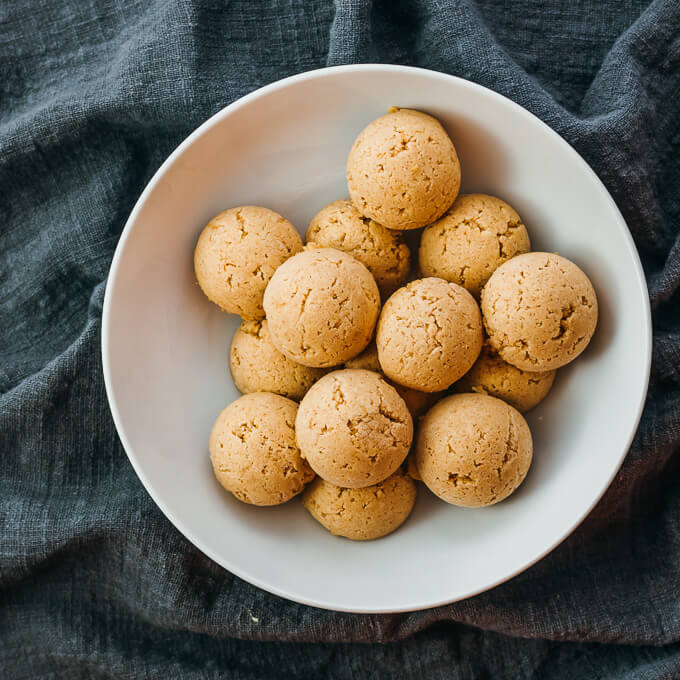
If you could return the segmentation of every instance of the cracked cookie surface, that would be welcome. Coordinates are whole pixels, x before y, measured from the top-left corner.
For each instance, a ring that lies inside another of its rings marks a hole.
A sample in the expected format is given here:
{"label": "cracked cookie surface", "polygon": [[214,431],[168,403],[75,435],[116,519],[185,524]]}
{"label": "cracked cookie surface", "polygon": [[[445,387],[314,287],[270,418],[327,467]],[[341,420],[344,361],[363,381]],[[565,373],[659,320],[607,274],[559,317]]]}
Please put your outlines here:
{"label": "cracked cookie surface", "polygon": [[342,363],[360,353],[371,341],[380,305],[379,291],[373,277],[363,264],[347,253],[332,248],[313,248],[291,257],[276,271],[265,292],[264,305],[272,341],[279,351],[295,362],[311,367],[331,367]]}
{"label": "cracked cookie surface", "polygon": [[297,442],[302,454],[315,472],[328,482],[347,488],[358,488],[378,483],[396,471],[407,455],[413,438],[413,422],[406,405],[395,389],[377,373],[361,369],[345,369],[329,373],[312,386],[301,402],[296,421]]}
{"label": "cracked cookie surface", "polygon": [[327,369],[304,366],[289,359],[276,349],[271,340],[267,319],[259,321],[244,321],[235,331],[230,348],[230,371],[237,389],[244,394],[256,392],[272,392],[299,401],[313,384],[317,380],[326,373]]}
{"label": "cracked cookie surface", "polygon": [[390,230],[373,220],[362,215],[349,200],[338,200],[323,208],[311,221],[306,234],[306,242],[315,244],[321,247],[335,248],[349,253],[367,267],[376,280],[383,300],[387,299],[405,280],[410,270],[410,251],[400,232]]}
{"label": "cracked cookie surface", "polygon": [[459,285],[431,277],[414,281],[396,291],[384,305],[378,322],[376,341],[380,365],[385,375],[396,383],[423,392],[436,392],[446,389],[469,370],[480,353],[482,342],[482,326],[479,308],[471,294]]}
{"label": "cracked cookie surface", "polygon": [[269,506],[284,503],[302,491],[304,487],[315,475],[301,455],[295,439],[295,422],[298,406],[295,402],[282,396],[264,392],[258,392],[240,397],[221,412],[212,429],[209,442],[210,457],[216,478],[223,487],[241,501],[258,506]]}
{"label": "cracked cookie surface", "polygon": [[380,483],[366,487],[352,489],[339,487],[318,477],[305,491],[301,500],[311,516],[334,535],[341,536],[354,540],[370,540],[379,538],[392,532],[404,523],[413,509],[416,497],[416,487],[412,480],[399,470]]}
{"label": "cracked cookie surface", "polygon": [[481,304],[484,322],[490,343],[503,360],[522,370],[538,372],[556,369],[572,361],[584,351],[591,339],[596,327],[598,315],[598,303],[592,284],[584,272],[570,260],[553,253],[533,252],[513,258],[499,267],[491,277],[482,291]]}
{"label": "cracked cookie surface", "polygon": [[423,231],[419,252],[419,266],[423,276],[436,276],[461,285],[478,297],[483,286],[498,266],[516,255],[528,252],[530,248],[530,240],[525,227],[516,211],[501,199],[483,194],[466,194],[459,196],[444,216]]}
{"label": "cracked cookie surface", "polygon": [[438,120],[422,112],[406,109],[397,109],[373,121],[359,134],[350,151],[347,162],[347,180],[351,201],[361,213],[390,229],[412,229],[422,227],[438,219],[454,202],[460,187],[460,163],[453,143]]}
{"label": "cracked cookie surface", "polygon": [[523,414],[536,406],[546,397],[552,386],[557,371],[532,372],[519,369],[504,361],[493,349],[486,339],[479,357],[471,369],[454,386],[455,391],[461,393],[476,392],[486,394],[504,400]]}
{"label": "cracked cookie surface", "polygon": [[482,507],[496,503],[508,497],[523,481],[531,464],[533,448],[531,434],[524,418],[518,411],[499,399],[481,394],[456,394],[448,397],[437,403],[426,415],[421,422],[415,444],[415,459],[418,472],[422,480],[435,495],[449,503],[467,507]]}
{"label": "cracked cookie surface", "polygon": [[245,319],[260,319],[264,317],[262,302],[266,286],[277,268],[288,258],[302,250],[303,246],[301,238],[291,223],[276,212],[263,207],[243,206],[224,211],[213,218],[201,232],[194,253],[194,269],[197,281],[206,296],[226,312],[238,314]]}

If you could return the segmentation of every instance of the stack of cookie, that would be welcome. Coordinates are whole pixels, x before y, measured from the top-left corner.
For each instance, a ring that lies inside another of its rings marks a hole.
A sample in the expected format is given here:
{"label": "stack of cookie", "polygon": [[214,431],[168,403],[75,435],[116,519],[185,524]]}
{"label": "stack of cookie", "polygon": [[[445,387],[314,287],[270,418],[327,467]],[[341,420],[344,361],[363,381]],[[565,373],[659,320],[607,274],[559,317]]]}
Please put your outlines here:
{"label": "stack of cookie", "polygon": [[518,213],[501,199],[481,194],[459,195],[461,168],[453,142],[439,122],[427,114],[405,109],[393,109],[367,126],[354,143],[347,161],[348,198],[329,204],[311,220],[304,245],[294,227],[279,214],[262,207],[237,207],[219,214],[203,229],[193,257],[197,279],[206,296],[226,311],[243,317],[231,344],[230,366],[235,385],[244,395],[219,414],[210,437],[210,455],[217,480],[239,500],[256,505],[277,505],[301,493],[306,510],[332,533],[357,540],[375,539],[400,527],[416,502],[416,480],[421,480],[436,496],[453,505],[483,507],[506,499],[524,480],[532,460],[532,436],[522,413],[536,406],[549,392],[557,369],[578,357],[591,340],[597,321],[597,299],[588,277],[573,263],[557,254],[531,252],[529,235]]}

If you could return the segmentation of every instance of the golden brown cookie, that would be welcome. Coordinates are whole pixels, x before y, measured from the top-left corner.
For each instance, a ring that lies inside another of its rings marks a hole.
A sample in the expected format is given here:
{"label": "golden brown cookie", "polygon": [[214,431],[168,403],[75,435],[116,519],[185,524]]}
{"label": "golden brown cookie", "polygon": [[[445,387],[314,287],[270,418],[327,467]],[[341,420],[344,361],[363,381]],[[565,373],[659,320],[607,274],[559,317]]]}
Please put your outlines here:
{"label": "golden brown cookie", "polygon": [[423,276],[436,276],[461,285],[478,297],[483,286],[491,275],[502,263],[519,254],[530,251],[530,241],[525,227],[516,211],[501,199],[483,194],[460,195],[445,215],[423,231],[419,252],[419,265]]}
{"label": "golden brown cookie", "polygon": [[258,506],[267,506],[281,504],[300,493],[306,484],[314,477],[314,473],[301,455],[296,443],[294,426],[298,405],[291,400],[276,394],[258,392],[240,397],[221,412],[212,429],[209,445],[210,456],[216,478],[223,487],[241,501]]}
{"label": "golden brown cookie", "polygon": [[379,292],[373,277],[363,264],[347,253],[331,248],[315,248],[298,254],[287,260],[274,274],[265,292],[264,305],[272,341],[279,351],[295,362],[308,366],[319,367],[335,366],[359,354],[371,340],[380,306]]}
{"label": "golden brown cookie", "polygon": [[[441,393],[429,393],[423,392],[406,387],[397,383],[393,383],[386,378],[386,379],[397,391],[404,401],[415,423],[442,395]],[[377,348],[374,341],[369,344],[369,345],[361,354],[345,363],[345,368],[358,368],[377,372],[384,376],[381,369],[378,357]]]}
{"label": "golden brown cookie", "polygon": [[481,305],[490,344],[505,361],[522,370],[539,372],[557,369],[578,357],[586,348],[595,330],[598,314],[598,304],[593,286],[583,271],[568,259],[552,253],[535,252],[518,256],[501,265],[491,277],[482,292]]}
{"label": "golden brown cookie", "polygon": [[415,446],[416,465],[422,480],[435,495],[451,504],[469,507],[481,507],[496,503],[508,497],[524,480],[532,460],[532,439],[527,423],[518,411],[499,399],[481,394],[456,394],[443,399],[430,410],[420,423]]}
{"label": "golden brown cookie", "polygon": [[326,373],[327,369],[309,367],[293,362],[276,349],[271,340],[268,328],[267,319],[259,321],[243,321],[234,334],[230,350],[230,371],[237,389],[244,394],[255,392],[272,392],[299,401],[315,381]]}
{"label": "golden brown cookie", "polygon": [[480,356],[468,373],[455,384],[455,392],[464,393],[474,392],[487,394],[505,401],[522,413],[529,411],[539,404],[547,395],[551,388],[555,377],[555,371],[533,372],[521,370],[502,360],[486,340],[485,341]]}
{"label": "golden brown cookie", "polygon": [[337,200],[324,208],[311,220],[306,236],[307,243],[314,243],[321,247],[330,247],[349,253],[366,266],[374,277],[379,288],[382,300],[387,299],[396,288],[403,283],[410,270],[410,251],[404,242],[400,232],[389,230],[370,218],[364,217],[349,200]]}
{"label": "golden brown cookie", "polygon": [[404,402],[393,387],[375,372],[359,369],[346,369],[329,373],[312,386],[301,402],[296,421],[297,444],[314,471],[327,481],[342,487],[358,488],[378,483],[396,471],[409,451],[413,435],[412,419]]}
{"label": "golden brown cookie", "polygon": [[471,294],[459,285],[436,278],[425,278],[413,282],[395,292],[385,304],[380,315],[376,335],[376,342],[381,368],[387,377],[397,383],[424,392],[436,392],[446,389],[468,371],[478,356],[482,345],[482,325],[478,306]]}
{"label": "golden brown cookie", "polygon": [[344,366],[348,369],[363,369],[382,373],[379,362],[377,349],[375,342],[371,342],[362,353],[351,359],[345,362]]}
{"label": "golden brown cookie", "polygon": [[418,481],[422,481],[417,467],[415,453],[411,452],[406,460],[406,474],[414,480]]}
{"label": "golden brown cookie", "polygon": [[227,210],[214,217],[203,230],[198,240],[194,253],[194,268],[197,281],[207,297],[225,311],[241,315],[245,319],[259,319],[264,317],[262,302],[264,291],[275,270],[292,255],[302,250],[302,240],[292,224],[273,211],[263,207],[245,206]]}
{"label": "golden brown cookie", "polygon": [[305,491],[302,498],[303,505],[316,520],[334,535],[341,536],[354,540],[370,540],[379,538],[392,532],[402,525],[410,514],[415,504],[416,490],[414,483],[400,470],[378,484],[360,488],[342,488],[318,477]]}
{"label": "golden brown cookie", "polygon": [[393,385],[404,401],[415,423],[421,417],[443,396],[444,392],[434,392],[430,393],[417,390],[394,383]]}
{"label": "golden brown cookie", "polygon": [[354,143],[347,161],[347,180],[351,200],[361,213],[390,229],[412,229],[422,227],[438,219],[451,205],[458,194],[460,183],[460,165],[454,145],[445,130],[435,118],[421,112],[407,109],[396,109],[370,123],[360,134]]}

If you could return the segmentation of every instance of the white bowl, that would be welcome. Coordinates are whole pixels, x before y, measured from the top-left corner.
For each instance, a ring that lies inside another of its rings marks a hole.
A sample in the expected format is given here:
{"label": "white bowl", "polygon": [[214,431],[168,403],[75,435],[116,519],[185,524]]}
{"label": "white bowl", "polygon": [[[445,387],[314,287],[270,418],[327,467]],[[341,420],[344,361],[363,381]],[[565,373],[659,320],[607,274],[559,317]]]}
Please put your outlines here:
{"label": "white bowl", "polygon": [[[132,464],[149,493],[173,524],[206,555],[242,578],[277,595],[314,606],[354,612],[407,611],[435,606],[475,595],[518,574],[558,545],[585,517],[609,485],[624,458],[639,421],[647,387],[651,350],[651,323],[646,284],[633,241],[610,195],[583,159],[549,127],[515,103],[487,89],[455,77],[408,67],[364,65],[329,68],[294,76],[258,90],[223,109],[190,135],[169,157],[146,188],[128,220],[113,259],[104,304],[102,336],[103,365],[107,391],[116,427]],[[207,446],[210,428],[220,410],[239,396],[228,371],[228,345],[240,319],[222,313],[203,296],[194,279],[191,254],[202,227],[219,211],[240,204],[266,205],[286,216],[303,234],[311,217],[327,203],[347,195],[344,170],[347,153],[359,130],[392,105],[420,109],[435,115],[450,132],[462,162],[463,190],[499,195],[515,207],[528,227],[534,249],[558,251],[585,269],[597,291],[601,314],[595,338],[580,360],[560,371],[549,398],[528,416],[535,444],[534,462],[526,481],[510,499],[486,509],[460,509],[441,502],[420,485],[414,514],[398,532],[374,542],[357,543],[331,536],[306,513],[298,499],[278,508],[256,508],[241,503],[222,490],[212,475]]]}

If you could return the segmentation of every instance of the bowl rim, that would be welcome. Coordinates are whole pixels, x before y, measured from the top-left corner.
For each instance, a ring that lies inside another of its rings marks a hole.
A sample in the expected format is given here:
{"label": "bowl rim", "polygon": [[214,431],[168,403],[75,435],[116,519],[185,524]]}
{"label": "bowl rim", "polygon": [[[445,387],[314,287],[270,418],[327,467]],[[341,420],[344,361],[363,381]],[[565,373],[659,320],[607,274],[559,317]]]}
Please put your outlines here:
{"label": "bowl rim", "polygon": [[[537,563],[556,548],[583,522],[607,491],[627,455],[638,428],[646,401],[651,369],[652,349],[652,324],[648,288],[639,255],[630,231],[613,198],[596,173],[579,153],[560,135],[542,120],[521,105],[493,90],[460,77],[424,68],[391,64],[368,63],[326,67],[307,71],[287,77],[256,89],[236,100],[211,116],[184,139],[171,153],[153,175],[139,197],[125,224],[116,247],[107,278],[102,314],[101,341],[101,355],[106,394],[117,433],[133,469],[152,499],[171,523],[188,541],[216,563],[245,581],[268,592],[297,603],[334,611],[362,614],[410,612],[443,606],[475,596],[508,581]],[[521,115],[529,119],[558,141],[569,155],[575,156],[583,171],[604,195],[620,224],[626,245],[632,256],[635,267],[635,277],[645,300],[644,310],[645,332],[641,354],[645,361],[644,387],[640,394],[636,418],[631,422],[625,446],[605,485],[585,511],[572,522],[570,528],[555,538],[546,549],[509,573],[483,586],[460,595],[398,607],[393,609],[344,607],[332,603],[311,599],[255,578],[227,560],[220,557],[207,545],[193,537],[180,518],[157,494],[153,483],[142,471],[120,415],[110,367],[110,337],[112,300],[115,294],[117,276],[129,236],[146,201],[168,170],[188,147],[235,111],[272,92],[300,82],[325,77],[333,73],[376,72],[409,73],[455,84],[459,87],[485,91],[485,95],[515,109]]]}

